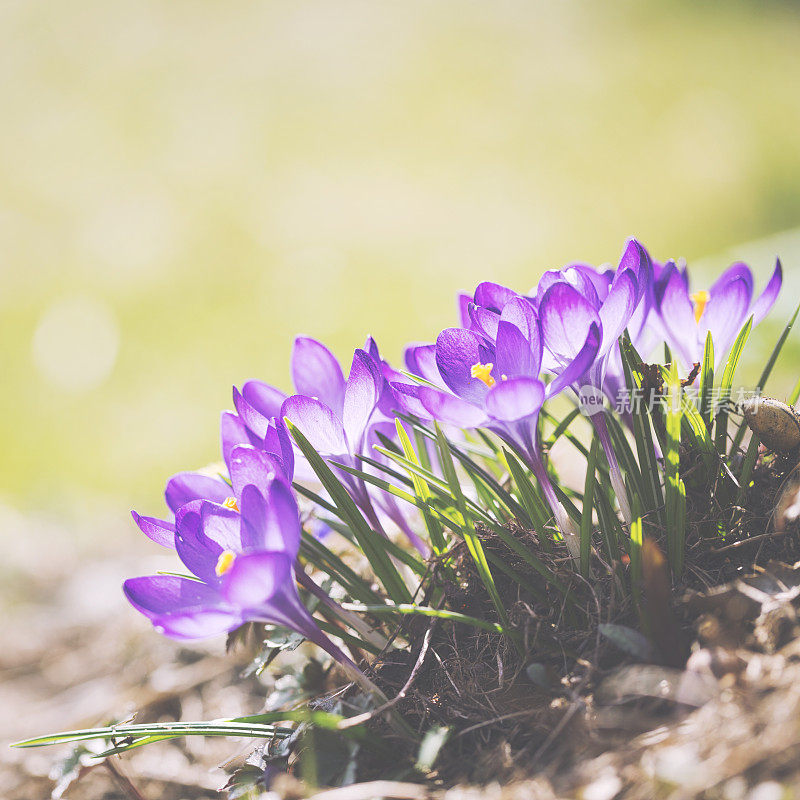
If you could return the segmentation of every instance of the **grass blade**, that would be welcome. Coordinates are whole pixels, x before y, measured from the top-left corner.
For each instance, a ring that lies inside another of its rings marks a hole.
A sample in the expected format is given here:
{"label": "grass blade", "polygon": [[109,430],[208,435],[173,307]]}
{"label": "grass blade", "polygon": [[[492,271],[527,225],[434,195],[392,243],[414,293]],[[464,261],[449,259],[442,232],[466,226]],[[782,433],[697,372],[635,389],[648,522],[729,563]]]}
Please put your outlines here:
{"label": "grass blade", "polygon": [[709,330],[706,336],[701,376],[700,409],[700,413],[707,429],[710,432],[713,420],[713,403],[714,375],[714,349],[712,337]]}
{"label": "grass blade", "polygon": [[745,346],[749,338],[753,323],[753,316],[751,315],[746,323],[739,332],[728,356],[721,381],[719,398],[720,410],[716,417],[715,424],[715,448],[723,459],[727,452],[728,404],[735,372]]}
{"label": "grass blade", "polygon": [[594,506],[594,494],[596,467],[598,457],[599,439],[594,435],[591,445],[587,465],[582,512],[580,527],[580,570],[583,577],[588,578],[589,574],[591,549],[592,517]]}
{"label": "grass blade", "polygon": [[439,448],[439,456],[441,467],[463,519],[462,535],[475,564],[480,577],[504,628],[510,629],[510,624],[502,601],[497,590],[483,547],[475,531],[455,469],[447,440],[437,423],[435,427]]}
{"label": "grass blade", "polygon": [[666,450],[664,454],[665,468],[665,509],[667,536],[667,548],[669,559],[674,575],[682,574],[684,564],[686,511],[686,490],[680,475],[680,444],[683,398],[682,389],[678,373],[677,364],[673,363],[670,370],[668,386],[668,402],[666,418]]}
{"label": "grass blade", "polygon": [[506,635],[513,635],[513,631],[502,625],[452,611],[413,604],[385,605],[360,605],[346,603],[342,605],[346,610],[350,611],[374,614],[387,614],[416,615],[443,619],[449,621],[462,623],[485,630]]}
{"label": "grass blade", "polygon": [[393,602],[410,602],[411,594],[390,558],[384,545],[385,539],[370,528],[350,495],[325,461],[311,445],[299,429],[287,417],[286,424],[295,441],[333,501],[339,517],[349,526],[375,574],[383,585]]}
{"label": "grass blade", "polygon": [[[800,304],[798,304],[792,316],[785,327],[776,344],[768,360],[756,385],[759,390],[763,390],[775,364],[791,331],[800,311]],[[735,436],[731,451],[734,452],[739,448],[746,433],[747,427],[743,420]]]}

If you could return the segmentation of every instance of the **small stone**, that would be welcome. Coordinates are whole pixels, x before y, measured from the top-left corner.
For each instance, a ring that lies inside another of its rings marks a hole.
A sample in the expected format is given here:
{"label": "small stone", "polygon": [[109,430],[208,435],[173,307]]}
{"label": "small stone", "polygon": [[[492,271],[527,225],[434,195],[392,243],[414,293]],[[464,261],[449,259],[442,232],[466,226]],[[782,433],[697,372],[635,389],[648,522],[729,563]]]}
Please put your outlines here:
{"label": "small stone", "polygon": [[743,402],[742,409],[745,420],[751,429],[767,447],[775,451],[786,453],[790,452],[800,447],[800,416],[793,407],[773,398],[756,397]]}

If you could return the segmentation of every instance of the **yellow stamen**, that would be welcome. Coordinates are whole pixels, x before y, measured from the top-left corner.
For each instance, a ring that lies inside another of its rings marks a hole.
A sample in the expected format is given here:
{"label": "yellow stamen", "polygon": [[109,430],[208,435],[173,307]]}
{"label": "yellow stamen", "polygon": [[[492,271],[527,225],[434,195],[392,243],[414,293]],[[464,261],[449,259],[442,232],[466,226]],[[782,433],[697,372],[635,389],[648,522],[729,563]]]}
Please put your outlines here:
{"label": "yellow stamen", "polygon": [[710,298],[710,293],[704,289],[690,295],[690,298],[694,306],[694,314],[696,322],[699,323],[701,317]]}
{"label": "yellow stamen", "polygon": [[222,505],[225,507],[238,512],[239,508],[235,497],[229,497],[224,500]]}
{"label": "yellow stamen", "polygon": [[491,375],[491,371],[493,367],[493,363],[482,364],[480,362],[471,366],[471,376],[480,380],[488,387],[491,388],[495,385],[496,381]]}
{"label": "yellow stamen", "polygon": [[235,560],[235,554],[229,550],[225,550],[220,554],[215,569],[216,576],[221,576],[230,570]]}

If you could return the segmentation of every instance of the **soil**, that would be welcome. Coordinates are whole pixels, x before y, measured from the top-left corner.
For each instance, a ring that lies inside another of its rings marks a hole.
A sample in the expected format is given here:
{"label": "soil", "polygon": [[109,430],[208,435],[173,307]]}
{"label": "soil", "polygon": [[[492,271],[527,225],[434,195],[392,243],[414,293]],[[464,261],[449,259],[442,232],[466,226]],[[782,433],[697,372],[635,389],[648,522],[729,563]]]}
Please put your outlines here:
{"label": "soil", "polygon": [[[370,724],[390,745],[390,758],[365,749],[356,766],[360,783],[317,795],[328,800],[378,797],[478,798],[705,798],[767,800],[800,796],[800,627],[800,568],[788,566],[800,561],[800,536],[795,525],[777,535],[769,525],[775,504],[793,464],[790,459],[763,457],[742,510],[710,502],[708,493],[690,491],[689,557],[685,581],[670,590],[655,529],[645,550],[646,597],[639,613],[614,590],[614,571],[626,566],[594,563],[595,581],[573,583],[569,602],[537,580],[523,591],[511,581],[498,582],[503,601],[536,663],[492,633],[411,617],[402,634],[411,645],[408,652],[392,652],[376,665],[375,677],[390,698],[407,689],[396,710],[418,731],[447,725],[452,731],[426,781],[409,769],[418,755],[402,745],[380,721]],[[68,560],[27,576],[38,588],[38,600],[6,607],[0,663],[0,721],[2,725],[0,784],[8,800],[47,798],[212,798],[253,749],[253,742],[195,738],[159,743],[101,763],[71,763],[72,747],[8,751],[7,741],[68,728],[92,726],[126,718],[136,709],[136,721],[203,719],[257,713],[275,688],[270,672],[241,678],[251,656],[242,647],[227,655],[221,643],[183,646],[159,637],[120,602],[86,604],[87,579],[106,590],[125,576],[150,571],[132,558],[93,559],[90,577]],[[491,619],[493,612],[464,554],[447,588],[449,607]],[[293,777],[280,775],[271,787],[277,797],[314,795]],[[723,512],[737,519],[735,535],[723,541],[708,532]],[[551,553],[549,566],[566,578],[565,556]],[[282,668],[306,658],[302,650],[279,657]],[[650,630],[649,650],[630,631],[644,626]],[[599,634],[599,623],[618,625],[614,636]],[[503,547],[484,532],[486,548]],[[518,528],[520,538],[534,535]]]}

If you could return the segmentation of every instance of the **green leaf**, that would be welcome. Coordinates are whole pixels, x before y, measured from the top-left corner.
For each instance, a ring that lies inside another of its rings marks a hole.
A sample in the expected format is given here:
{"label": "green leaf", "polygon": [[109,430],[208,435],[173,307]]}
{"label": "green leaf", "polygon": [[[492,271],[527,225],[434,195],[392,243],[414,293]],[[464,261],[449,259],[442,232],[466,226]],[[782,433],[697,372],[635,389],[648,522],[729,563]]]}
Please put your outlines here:
{"label": "green leaf", "polygon": [[752,433],[747,452],[743,461],[741,471],[738,479],[739,483],[739,488],[735,502],[737,506],[741,506],[745,501],[753,471],[758,458],[760,441],[756,434]]}
{"label": "green leaf", "polygon": [[642,600],[643,569],[642,564],[643,529],[642,518],[638,516],[631,525],[630,542],[630,564],[631,586],[635,606],[640,617],[640,621],[644,619]]}
{"label": "green leaf", "polygon": [[516,486],[525,509],[531,526],[535,531],[540,543],[545,551],[552,551],[552,545],[545,531],[545,526],[550,517],[549,513],[535,489],[522,465],[513,453],[504,447],[502,451],[507,466]]}
{"label": "green leaf", "polygon": [[325,461],[311,445],[303,434],[287,417],[286,424],[295,441],[333,501],[337,513],[353,533],[362,551],[367,558],[373,571],[385,588],[390,598],[396,602],[410,602],[411,594],[390,558],[384,544],[385,538],[375,533],[367,523],[347,491]]}
{"label": "green leaf", "polygon": [[300,550],[300,555],[315,567],[335,580],[354,598],[362,602],[376,602],[381,598],[373,592],[367,582],[356,573],[322,543],[303,529]]}
{"label": "green leaf", "polygon": [[502,601],[498,592],[481,543],[475,531],[459,481],[457,476],[447,440],[439,426],[435,424],[439,448],[439,458],[441,467],[464,522],[462,533],[465,542],[486,590],[505,629],[510,629],[510,624]]}
{"label": "green leaf", "polygon": [[[479,480],[483,482],[506,508],[512,517],[517,519],[524,518],[526,513],[522,506],[510,495],[488,471],[484,469],[458,447],[448,440],[448,447],[450,452],[458,461],[473,481]],[[397,417],[407,422],[424,436],[438,445],[437,433],[423,425],[413,417],[399,412]]]}
{"label": "green leaf", "polygon": [[668,554],[673,574],[678,575],[682,574],[684,562],[686,510],[686,493],[684,484],[680,476],[680,458],[681,424],[685,402],[676,364],[672,363],[667,384],[668,392],[668,402],[666,418],[666,429],[667,433],[666,448],[664,455],[665,471],[665,510],[667,534]]}
{"label": "green leaf", "polygon": [[588,578],[590,566],[592,523],[592,518],[594,507],[594,494],[596,467],[598,456],[599,440],[596,434],[592,440],[589,457],[587,464],[582,512],[580,527],[580,570],[583,577]]}
{"label": "green leaf", "polygon": [[727,451],[728,403],[736,369],[752,329],[753,321],[752,314],[739,332],[729,353],[723,373],[720,389],[720,412],[716,415],[715,446],[717,451],[723,459]]}
{"label": "green leaf", "polygon": [[706,336],[701,376],[700,409],[700,414],[707,429],[710,433],[713,420],[713,399],[712,397],[714,385],[714,348],[711,333],[709,330]]}
{"label": "green leaf", "polygon": [[[425,504],[422,509],[423,518],[434,553],[441,556],[447,548],[447,544],[441,524],[427,509],[427,503],[431,497],[431,493],[426,481],[413,471],[411,474],[416,496]],[[415,452],[411,442],[400,420],[396,419],[395,424],[399,440],[407,459],[422,467],[422,463]],[[425,447],[420,447],[421,453]]]}
{"label": "green leaf", "polygon": [[[799,303],[793,314],[776,343],[756,385],[758,389],[763,390],[775,364],[791,331],[800,311],[800,305]],[[743,420],[735,436],[731,451],[734,452],[739,448],[747,430],[747,427]]]}
{"label": "green leaf", "polygon": [[363,605],[344,603],[342,607],[349,611],[390,616],[394,614],[433,617],[453,622],[457,622],[496,633],[508,635],[512,632],[509,627],[445,609],[441,609],[413,604],[391,604]]}
{"label": "green leaf", "polygon": [[[661,517],[663,501],[659,479],[659,472],[650,423],[650,416],[647,410],[634,408],[632,415],[633,430],[644,491],[640,497],[646,512],[655,512]],[[632,395],[635,390],[642,387],[641,373],[634,374],[632,364],[640,364],[641,360],[625,334],[620,341],[620,350],[626,383]]]}

